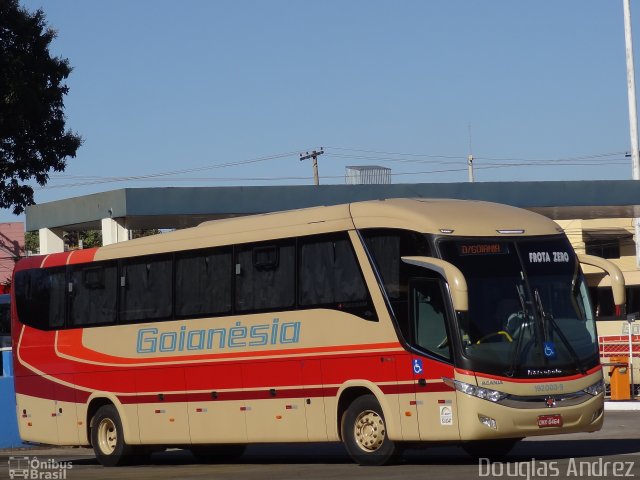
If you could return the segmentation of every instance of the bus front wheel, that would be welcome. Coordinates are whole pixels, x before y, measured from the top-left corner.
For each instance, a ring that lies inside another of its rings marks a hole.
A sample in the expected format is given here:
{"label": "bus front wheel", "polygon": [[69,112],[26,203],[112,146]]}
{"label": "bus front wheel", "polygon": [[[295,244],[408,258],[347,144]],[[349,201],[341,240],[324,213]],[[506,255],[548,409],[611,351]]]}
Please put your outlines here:
{"label": "bus front wheel", "polygon": [[385,420],[380,405],[374,395],[369,394],[358,397],[349,405],[342,418],[341,425],[342,440],[349,454],[355,462],[361,465],[382,465],[394,462],[400,454],[399,446],[388,437]]}
{"label": "bus front wheel", "polygon": [[114,405],[103,405],[97,411],[92,420],[91,427],[91,442],[98,461],[104,466],[108,467],[120,465],[131,459],[133,452],[133,448],[125,443],[122,424],[120,417]]}

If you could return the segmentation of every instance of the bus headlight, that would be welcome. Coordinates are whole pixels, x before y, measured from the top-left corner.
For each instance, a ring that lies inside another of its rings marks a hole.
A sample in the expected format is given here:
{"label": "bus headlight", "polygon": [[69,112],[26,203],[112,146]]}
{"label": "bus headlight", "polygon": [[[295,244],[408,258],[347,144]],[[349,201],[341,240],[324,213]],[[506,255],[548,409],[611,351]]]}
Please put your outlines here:
{"label": "bus headlight", "polygon": [[599,380],[599,381],[584,389],[583,391],[593,396],[596,396],[604,392],[605,388],[605,385],[603,380]]}
{"label": "bus headlight", "polygon": [[443,377],[444,383],[457,390],[468,395],[493,402],[498,402],[507,397],[507,394],[494,390],[476,386],[461,381]]}

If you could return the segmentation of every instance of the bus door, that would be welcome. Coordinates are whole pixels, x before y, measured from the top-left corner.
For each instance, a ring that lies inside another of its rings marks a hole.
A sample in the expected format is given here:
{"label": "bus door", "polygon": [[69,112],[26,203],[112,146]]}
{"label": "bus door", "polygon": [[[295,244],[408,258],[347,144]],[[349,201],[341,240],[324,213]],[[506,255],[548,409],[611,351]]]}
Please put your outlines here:
{"label": "bus door", "polygon": [[[446,297],[445,283],[439,278],[418,278],[409,281],[409,310],[411,342],[415,349],[412,359],[412,367],[420,440],[459,440],[458,418],[455,391],[444,384],[442,377],[453,377],[453,369],[450,337],[447,326],[448,311]],[[424,356],[415,352],[424,351]]]}

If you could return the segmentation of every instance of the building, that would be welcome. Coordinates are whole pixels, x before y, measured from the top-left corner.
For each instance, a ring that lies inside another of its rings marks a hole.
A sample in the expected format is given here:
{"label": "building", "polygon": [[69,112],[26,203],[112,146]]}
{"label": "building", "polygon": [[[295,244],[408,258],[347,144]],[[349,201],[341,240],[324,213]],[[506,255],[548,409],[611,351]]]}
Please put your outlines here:
{"label": "building", "polygon": [[0,293],[4,293],[4,286],[10,281],[16,259],[24,255],[25,237],[25,225],[21,222],[11,222],[9,223],[0,223]]}

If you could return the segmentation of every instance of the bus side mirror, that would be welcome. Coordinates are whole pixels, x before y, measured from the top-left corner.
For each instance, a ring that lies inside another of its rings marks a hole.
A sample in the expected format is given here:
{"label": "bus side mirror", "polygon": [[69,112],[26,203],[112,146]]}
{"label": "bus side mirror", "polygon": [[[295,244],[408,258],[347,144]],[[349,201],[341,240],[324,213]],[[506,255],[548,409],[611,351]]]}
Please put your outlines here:
{"label": "bus side mirror", "polygon": [[463,274],[455,265],[440,259],[430,257],[414,256],[400,257],[403,262],[433,271],[441,275],[448,284],[453,304],[454,311],[468,311],[468,290],[466,280]]}
{"label": "bus side mirror", "polygon": [[578,261],[582,264],[593,266],[599,268],[605,272],[610,278],[614,304],[618,306],[624,307],[626,303],[626,299],[625,282],[623,274],[619,267],[613,263],[600,257],[582,254],[577,254]]}

